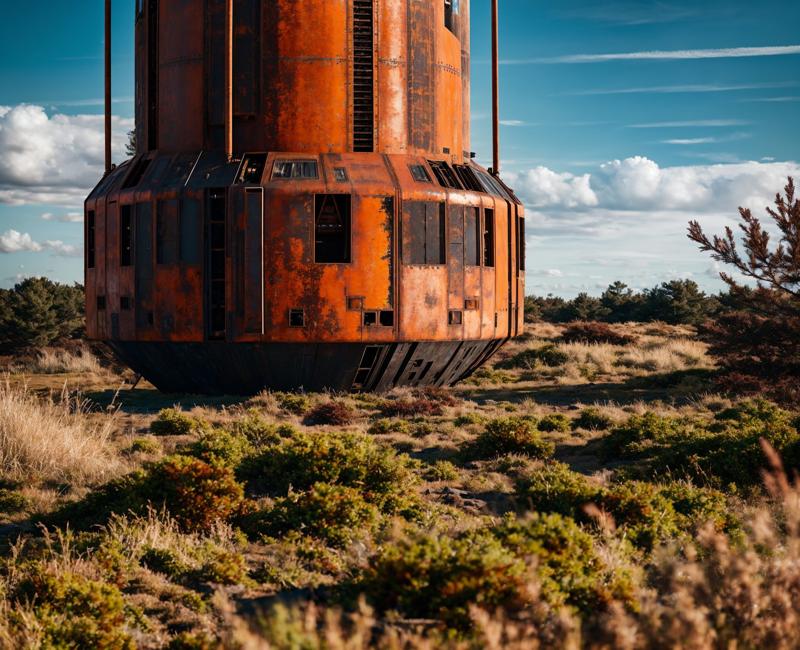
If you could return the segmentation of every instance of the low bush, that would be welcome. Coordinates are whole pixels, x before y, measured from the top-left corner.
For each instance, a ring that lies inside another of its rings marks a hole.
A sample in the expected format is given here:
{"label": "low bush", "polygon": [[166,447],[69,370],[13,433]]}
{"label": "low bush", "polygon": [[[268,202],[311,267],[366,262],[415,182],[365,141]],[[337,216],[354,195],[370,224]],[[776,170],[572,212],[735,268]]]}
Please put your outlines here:
{"label": "low bush", "polygon": [[586,524],[597,523],[595,518],[598,510],[611,516],[615,524],[635,546],[647,550],[653,549],[657,544],[683,535],[710,521],[719,530],[727,532],[738,530],[739,523],[728,513],[728,504],[723,494],[714,490],[698,488],[686,483],[670,483],[663,485],[634,481],[628,481],[602,486],[591,482],[584,476],[571,470],[565,464],[552,462],[528,472],[518,480],[517,495],[523,504],[541,512],[554,512]]}
{"label": "low bush", "polygon": [[368,429],[368,433],[374,435],[384,435],[392,433],[396,433],[407,434],[411,432],[411,426],[406,420],[382,418],[373,422]]}
{"label": "low bush", "polygon": [[570,418],[563,414],[557,413],[555,414],[550,414],[542,418],[537,425],[539,430],[543,432],[558,432],[565,433],[570,431],[572,427],[572,422]]}
{"label": "low bush", "polygon": [[25,496],[16,491],[4,488],[0,488],[0,514],[15,514],[24,511],[30,507],[30,502]]}
{"label": "low bush", "polygon": [[220,464],[209,464],[200,459],[188,456],[175,455],[151,465],[145,470],[139,470],[105,484],[87,495],[83,500],[66,506],[52,516],[54,522],[81,528],[108,521],[115,514],[143,514],[153,507],[157,510],[164,509],[177,521],[184,531],[209,531],[217,521],[226,521],[239,513],[245,504],[243,486],[237,482],[232,469]]}
{"label": "low bush", "polygon": [[290,490],[304,491],[319,483],[355,488],[361,491],[365,499],[385,512],[401,510],[409,504],[408,487],[414,482],[407,457],[397,455],[393,450],[379,446],[373,439],[364,434],[332,432],[298,432],[296,435],[264,448],[260,453],[245,460],[240,469],[240,476],[246,480],[251,490],[277,497],[287,496]]}
{"label": "low bush", "polygon": [[368,568],[354,586],[354,591],[365,594],[370,604],[382,612],[397,611],[405,618],[438,619],[452,629],[465,630],[471,626],[469,611],[470,605],[477,604],[490,611],[500,608],[512,612],[521,610],[530,599],[525,587],[529,577],[526,563],[506,548],[491,534],[481,531],[455,537],[429,532],[413,539],[386,546],[370,563]]}
{"label": "low bush", "polygon": [[441,416],[444,412],[444,406],[441,401],[432,399],[425,397],[420,397],[412,399],[401,399],[387,400],[384,404],[382,410],[383,414],[387,417],[398,417],[402,418],[425,417]]}
{"label": "low bush", "polygon": [[603,323],[595,322],[579,322],[572,323],[566,327],[560,338],[566,343],[601,344],[606,344],[622,346],[635,344],[637,340],[636,337],[618,332],[608,325]]}
{"label": "low bush", "polygon": [[545,458],[552,455],[555,448],[554,444],[543,440],[539,431],[537,431],[535,419],[529,418],[510,417],[492,420],[467,451],[470,455],[480,458],[493,458],[507,454],[520,454],[536,458]]}
{"label": "low bush", "polygon": [[156,454],[162,452],[162,445],[157,439],[150,437],[140,437],[133,440],[127,450],[127,452],[132,454],[136,453],[147,454]]}
{"label": "low bush", "polygon": [[577,418],[573,422],[574,429],[583,429],[595,431],[609,429],[614,423],[612,418],[604,413],[599,409],[595,407],[589,407],[582,410]]}
{"label": "low bush", "polygon": [[632,600],[632,581],[623,571],[616,572],[605,566],[590,535],[584,532],[573,522],[557,515],[535,514],[523,521],[508,520],[496,527],[488,527],[453,535],[421,533],[418,537],[387,546],[373,559],[356,586],[379,611],[397,611],[404,617],[441,620],[452,630],[465,631],[473,625],[468,608],[476,605],[489,612],[501,608],[512,617],[531,603],[535,596],[528,586],[532,580],[540,582],[543,596],[554,605],[568,605],[587,612],[602,608],[615,598],[625,601]]}
{"label": "low bush", "polygon": [[295,434],[295,429],[289,424],[278,425],[264,420],[256,409],[250,409],[241,417],[236,419],[229,427],[232,434],[245,439],[256,449],[278,441],[282,437],[287,437]]}
{"label": "low bush", "polygon": [[301,492],[292,492],[288,496],[277,499],[270,509],[258,513],[246,519],[245,527],[250,534],[260,534],[276,537],[294,531],[317,538],[334,547],[343,548],[365,532],[372,530],[378,521],[379,515],[377,508],[366,500],[358,489],[339,485],[316,483],[308,490]]}
{"label": "low bush", "polygon": [[460,427],[483,424],[486,422],[487,418],[480,413],[470,412],[472,413],[467,413],[457,416],[454,420],[454,426]]}
{"label": "low bush", "polygon": [[426,470],[425,475],[428,480],[435,481],[453,481],[459,479],[459,474],[458,469],[452,462],[444,460],[437,461]]}
{"label": "low bush", "polygon": [[26,625],[38,628],[42,648],[104,648],[116,650],[135,649],[135,643],[126,629],[126,606],[121,592],[117,587],[70,572],[51,572],[42,564],[34,563],[22,569],[26,574],[18,583],[10,596],[17,606],[29,608],[34,621],[20,617],[11,617],[11,625]]}
{"label": "low bush", "polygon": [[198,424],[195,419],[175,408],[168,408],[160,411],[156,419],[151,423],[150,430],[153,434],[163,436],[184,436],[192,433]]}
{"label": "low bush", "polygon": [[355,420],[356,414],[352,408],[342,401],[328,401],[317,406],[307,413],[305,420],[305,424],[310,425],[322,425],[345,426],[351,424]]}
{"label": "low bush", "polygon": [[714,419],[705,421],[663,417],[650,413],[640,416],[633,416],[624,424],[614,428],[605,441],[605,452],[610,456],[639,459],[639,466],[630,470],[633,475],[685,478],[712,487],[731,487],[750,491],[761,486],[761,474],[766,465],[766,458],[762,449],[762,440],[770,444],[778,453],[789,471],[800,469],[800,436],[794,414],[762,399],[739,404],[716,415]]}
{"label": "low bush", "polygon": [[303,415],[310,407],[310,400],[307,395],[298,393],[278,393],[274,394],[281,409],[295,415]]}
{"label": "low bush", "polygon": [[532,369],[537,365],[543,365],[549,367],[558,367],[562,366],[568,362],[569,358],[568,354],[553,344],[547,344],[538,348],[524,350],[509,358],[497,364],[497,367],[501,369]]}
{"label": "low bush", "polygon": [[208,463],[216,465],[223,465],[236,468],[246,456],[253,453],[254,447],[244,435],[229,432],[220,428],[208,428],[202,430],[198,440],[187,447],[190,454]]}

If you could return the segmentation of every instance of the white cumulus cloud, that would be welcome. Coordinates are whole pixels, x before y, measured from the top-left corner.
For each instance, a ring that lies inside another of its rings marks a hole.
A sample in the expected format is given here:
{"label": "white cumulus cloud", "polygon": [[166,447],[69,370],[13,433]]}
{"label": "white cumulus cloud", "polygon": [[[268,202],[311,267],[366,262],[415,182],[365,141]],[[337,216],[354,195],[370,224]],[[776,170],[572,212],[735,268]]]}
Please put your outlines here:
{"label": "white cumulus cloud", "polygon": [[[79,205],[102,175],[104,164],[103,116],[93,115],[70,116],[59,114],[49,115],[42,106],[21,104],[13,107],[0,106],[0,184],[0,203],[20,205],[35,204]],[[133,120],[114,118],[113,130],[115,159],[121,159],[127,139],[127,132],[133,128]]]}
{"label": "white cumulus cloud", "polygon": [[64,257],[78,257],[82,256],[82,250],[80,247],[68,244],[60,240],[46,240],[42,242],[38,242],[28,233],[21,233],[18,231],[12,229],[0,234],[0,253],[9,254],[23,252],[36,252],[49,251],[57,256]]}

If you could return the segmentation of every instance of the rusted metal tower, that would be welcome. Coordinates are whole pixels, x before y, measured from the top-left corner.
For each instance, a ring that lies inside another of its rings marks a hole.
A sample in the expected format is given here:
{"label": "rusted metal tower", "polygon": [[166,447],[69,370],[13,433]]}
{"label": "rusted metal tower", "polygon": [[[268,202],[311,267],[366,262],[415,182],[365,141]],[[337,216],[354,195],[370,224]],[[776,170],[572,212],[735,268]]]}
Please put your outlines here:
{"label": "rusted metal tower", "polygon": [[470,149],[470,0],[140,0],[136,3],[136,157],[107,173],[85,203],[87,327],[90,338],[106,341],[118,355],[162,390],[207,393],[250,393],[264,388],[289,389],[383,390],[398,385],[450,385],[468,376],[523,329],[524,221],[522,205],[500,178],[475,164]]}

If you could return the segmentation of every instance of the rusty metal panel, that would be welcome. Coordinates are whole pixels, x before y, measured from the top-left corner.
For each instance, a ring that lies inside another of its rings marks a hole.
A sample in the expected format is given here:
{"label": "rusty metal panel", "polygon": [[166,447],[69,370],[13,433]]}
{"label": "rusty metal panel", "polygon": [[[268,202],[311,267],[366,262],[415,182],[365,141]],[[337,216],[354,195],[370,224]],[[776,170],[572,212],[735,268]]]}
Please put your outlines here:
{"label": "rusty metal panel", "polygon": [[409,117],[409,141],[413,150],[424,152],[435,152],[435,123],[437,111],[434,86],[435,76],[433,67],[435,59],[435,35],[434,20],[435,14],[431,3],[410,0],[408,15],[408,107]]}

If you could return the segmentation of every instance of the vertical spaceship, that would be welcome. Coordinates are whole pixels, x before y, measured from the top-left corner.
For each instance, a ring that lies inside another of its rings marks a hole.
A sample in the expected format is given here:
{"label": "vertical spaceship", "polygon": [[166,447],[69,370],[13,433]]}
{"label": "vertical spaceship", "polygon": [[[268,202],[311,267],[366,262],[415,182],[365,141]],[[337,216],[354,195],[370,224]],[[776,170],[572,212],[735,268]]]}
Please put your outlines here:
{"label": "vertical spaceship", "polygon": [[499,177],[475,164],[470,149],[470,0],[138,0],[136,8],[136,156],[107,173],[85,202],[87,327],[90,338],[107,342],[125,362],[163,391],[246,394],[265,389],[385,390],[395,386],[449,386],[469,376],[523,328],[525,220],[521,203]]}

